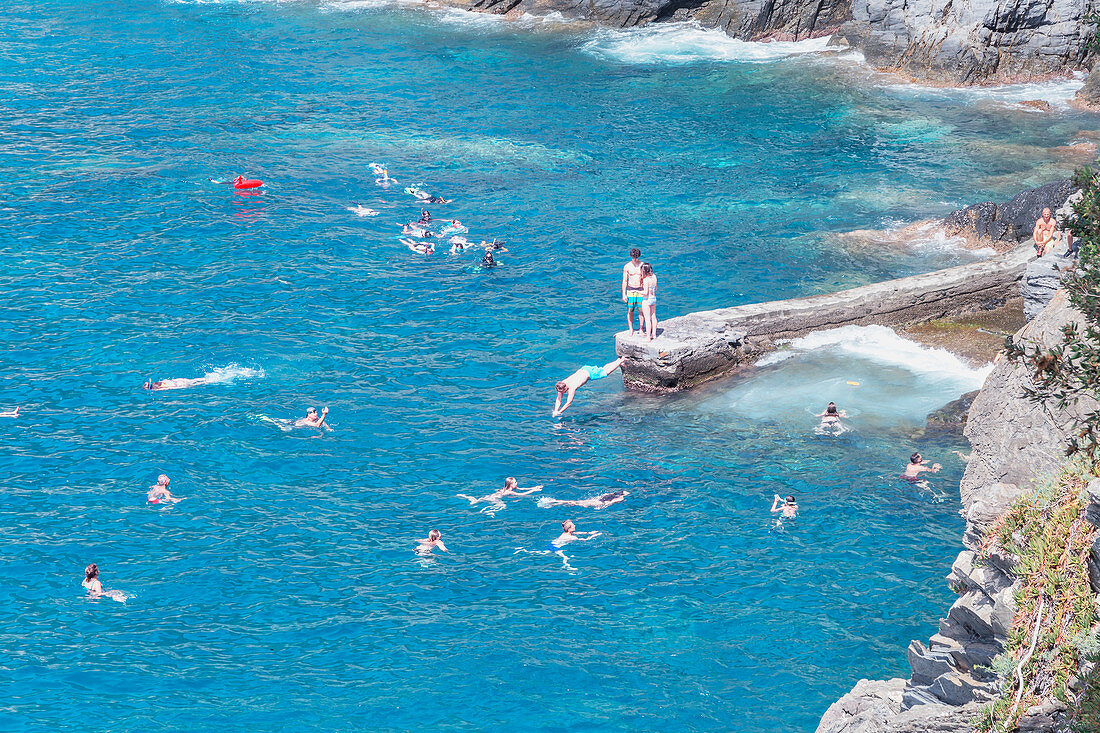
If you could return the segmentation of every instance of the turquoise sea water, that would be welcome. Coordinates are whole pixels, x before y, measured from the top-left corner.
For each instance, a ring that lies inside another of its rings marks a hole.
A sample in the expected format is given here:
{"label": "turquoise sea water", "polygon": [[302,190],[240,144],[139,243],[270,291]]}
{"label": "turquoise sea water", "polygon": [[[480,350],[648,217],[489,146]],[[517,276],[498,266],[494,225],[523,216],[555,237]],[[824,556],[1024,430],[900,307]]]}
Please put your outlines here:
{"label": "turquoise sea water", "polygon": [[[616,33],[358,3],[11,2],[0,17],[0,285],[4,287],[0,405],[23,405],[21,418],[0,422],[0,501],[2,730],[176,730],[543,729],[805,731],[860,677],[904,676],[907,640],[928,636],[951,597],[943,578],[959,545],[957,440],[920,436],[925,413],[981,383],[981,372],[872,328],[801,341],[748,380],[721,382],[676,398],[625,394],[615,378],[588,387],[561,421],[550,419],[554,383],[581,364],[612,359],[612,332],[622,326],[618,276],[629,246],[640,245],[661,279],[658,315],[828,290],[971,260],[937,240],[896,243],[844,233],[894,228],[1067,174],[1074,160],[1057,151],[1100,123],[1058,105],[1050,116],[1018,109],[1010,99],[1061,94],[1061,87],[964,94],[892,86],[847,60],[777,53],[680,26]],[[463,220],[473,239],[506,239],[499,268],[480,272],[477,254],[416,256],[394,237],[419,209],[401,188],[415,182],[456,201],[432,213]],[[626,489],[628,500],[606,510],[541,509],[525,498],[490,516],[454,495],[490,493],[507,474],[568,500]],[[900,485],[895,477],[914,448],[945,464],[928,491]],[[542,551],[567,517],[603,536],[570,549],[568,567]],[[849,434],[816,436],[812,414],[832,398],[852,414]],[[329,405],[334,432],[284,431],[272,422],[296,418],[310,405]],[[128,601],[86,600],[79,581],[89,561]],[[143,380],[212,374],[223,383],[173,392],[143,392]],[[796,493],[803,517],[777,530],[768,512],[773,493]],[[169,508],[146,505],[143,491],[164,471],[185,501]],[[430,527],[442,530],[450,554],[422,561],[411,550]],[[267,182],[249,195],[209,182],[241,173]],[[380,189],[367,165],[385,161],[400,185]],[[381,211],[371,219],[347,210],[355,202]]]}

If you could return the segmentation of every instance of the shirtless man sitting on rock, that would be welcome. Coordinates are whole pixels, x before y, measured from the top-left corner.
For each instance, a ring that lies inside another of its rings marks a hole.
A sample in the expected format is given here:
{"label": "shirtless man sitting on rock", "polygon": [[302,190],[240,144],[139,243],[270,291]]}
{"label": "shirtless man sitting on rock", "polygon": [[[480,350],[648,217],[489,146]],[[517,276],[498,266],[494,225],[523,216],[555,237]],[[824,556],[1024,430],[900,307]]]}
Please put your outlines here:
{"label": "shirtless man sitting on rock", "polygon": [[1043,257],[1048,248],[1061,241],[1061,233],[1057,228],[1057,222],[1052,216],[1050,208],[1043,208],[1041,217],[1036,222],[1033,234],[1033,238],[1038,257]]}

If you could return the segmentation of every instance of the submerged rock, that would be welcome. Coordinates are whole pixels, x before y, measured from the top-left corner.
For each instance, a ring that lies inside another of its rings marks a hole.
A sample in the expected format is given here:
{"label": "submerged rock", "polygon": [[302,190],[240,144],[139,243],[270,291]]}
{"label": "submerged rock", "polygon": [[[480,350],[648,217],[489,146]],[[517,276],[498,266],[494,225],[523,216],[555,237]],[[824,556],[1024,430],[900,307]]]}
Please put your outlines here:
{"label": "submerged rock", "polygon": [[978,390],[967,393],[929,414],[926,420],[926,431],[945,433],[950,432],[961,432],[965,426],[969,411],[978,392]]}

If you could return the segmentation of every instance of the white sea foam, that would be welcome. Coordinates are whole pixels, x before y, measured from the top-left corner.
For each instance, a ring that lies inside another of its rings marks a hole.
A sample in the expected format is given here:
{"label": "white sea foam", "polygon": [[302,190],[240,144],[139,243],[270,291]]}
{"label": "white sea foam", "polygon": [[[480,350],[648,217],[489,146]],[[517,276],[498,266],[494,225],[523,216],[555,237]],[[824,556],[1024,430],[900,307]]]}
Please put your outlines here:
{"label": "white sea foam", "polygon": [[884,87],[897,96],[918,97],[928,100],[939,100],[954,102],[974,103],[984,101],[991,101],[1009,105],[1018,105],[1021,101],[1042,100],[1056,106],[1065,107],[1074,97],[1077,91],[1084,85],[1084,74],[1077,74],[1070,78],[1051,81],[990,86],[950,87],[933,87],[910,83],[888,84]]}
{"label": "white sea foam", "polygon": [[761,366],[775,364],[790,358],[817,351],[827,350],[830,354],[861,359],[885,366],[901,368],[918,375],[947,380],[969,389],[979,388],[991,370],[992,364],[975,369],[947,350],[924,346],[904,338],[885,326],[873,325],[869,326],[848,326],[816,332],[793,340],[782,349],[766,356],[756,363]]}
{"label": "white sea foam", "polygon": [[237,379],[264,378],[265,374],[264,370],[260,369],[245,367],[233,363],[222,367],[215,368],[203,374],[208,383],[227,383]]}
{"label": "white sea foam", "polygon": [[750,42],[736,39],[717,29],[707,30],[692,22],[654,24],[641,28],[618,30],[600,29],[581,47],[587,52],[598,57],[630,64],[679,64],[712,61],[728,61],[758,63],[770,62],[793,56],[824,51],[828,43],[828,37],[796,42]]}

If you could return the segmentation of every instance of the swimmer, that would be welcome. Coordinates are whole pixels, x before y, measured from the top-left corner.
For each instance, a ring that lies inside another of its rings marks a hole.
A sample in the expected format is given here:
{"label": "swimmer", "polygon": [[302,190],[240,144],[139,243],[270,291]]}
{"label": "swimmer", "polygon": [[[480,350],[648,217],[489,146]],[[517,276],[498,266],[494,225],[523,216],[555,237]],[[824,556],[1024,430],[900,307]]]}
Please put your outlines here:
{"label": "swimmer", "polygon": [[441,233],[445,234],[450,233],[464,233],[468,231],[468,228],[461,224],[459,220],[455,219],[449,221],[447,225],[443,229]]}
{"label": "swimmer", "polygon": [[565,545],[575,541],[588,541],[600,536],[603,533],[597,532],[576,532],[574,522],[567,519],[562,522],[562,534],[550,543],[550,549],[553,551],[560,551]]}
{"label": "swimmer", "polygon": [[822,413],[817,414],[814,416],[821,418],[819,428],[835,428],[839,430],[843,430],[843,426],[840,421],[840,418],[847,418],[848,416],[844,410],[838,410],[835,402],[830,402]]}
{"label": "swimmer", "polygon": [[383,165],[378,163],[373,162],[369,164],[369,167],[374,174],[378,176],[388,177],[388,172],[387,167]]}
{"label": "swimmer", "polygon": [[416,223],[411,223],[403,226],[401,233],[421,238],[430,238],[435,236],[434,233]]}
{"label": "swimmer", "polygon": [[9,410],[0,412],[0,417],[9,418],[18,418],[21,407],[17,406],[14,410]]}
{"label": "swimmer", "polygon": [[[558,417],[572,404],[576,391],[591,380],[602,379],[621,367],[625,358],[621,357],[600,367],[589,365],[583,366],[564,380],[556,383],[557,396],[554,408],[552,412],[552,417]],[[561,404],[563,396],[568,394],[565,404]]]}
{"label": "swimmer", "polygon": [[457,497],[467,499],[471,506],[483,502],[491,504],[481,511],[488,513],[493,513],[498,510],[504,508],[503,498],[509,496],[526,496],[542,490],[543,486],[539,485],[528,488],[519,488],[517,479],[513,477],[507,477],[504,482],[504,487],[488,495],[481,497],[475,497],[465,494],[458,494]]}
{"label": "swimmer", "polygon": [[924,472],[928,472],[937,473],[941,468],[940,463],[933,463],[930,467],[924,464],[922,456],[919,452],[915,452],[910,456],[910,461],[901,477],[907,481],[914,484],[922,481],[920,474]]}
{"label": "swimmer", "polygon": [[455,236],[448,240],[451,246],[449,250],[450,254],[457,254],[472,246],[473,246],[465,237]]}
{"label": "swimmer", "polygon": [[482,260],[480,263],[480,267],[484,269],[489,269],[493,268],[498,264],[493,256],[491,251],[487,250],[486,251]]}
{"label": "swimmer", "polygon": [[798,507],[793,495],[788,495],[785,500],[779,495],[774,495],[773,504],[771,508],[771,513],[781,513],[781,519],[793,518],[797,517]]}
{"label": "swimmer", "polygon": [[85,568],[86,577],[82,583],[82,585],[89,593],[91,597],[98,597],[104,594],[104,590],[101,583],[98,578],[99,572],[97,565],[94,562]]}
{"label": "swimmer", "polygon": [[155,504],[164,502],[171,503],[182,501],[185,497],[177,497],[172,495],[168,489],[170,479],[166,475],[162,474],[158,478],[156,485],[151,486],[147,494],[147,502]]}
{"label": "swimmer", "polygon": [[376,216],[380,213],[378,211],[361,205],[357,203],[347,209],[347,210],[356,214],[361,217],[367,216],[371,217]]}
{"label": "swimmer", "polygon": [[172,390],[205,385],[211,383],[207,377],[201,377],[199,378],[178,378],[154,381],[150,380],[143,385],[143,389],[158,390]]}
{"label": "swimmer", "polygon": [[494,239],[491,243],[483,240],[477,245],[482,247],[487,251],[493,251],[508,252],[505,246],[505,243]]}
{"label": "swimmer", "polygon": [[432,195],[424,197],[418,197],[422,202],[432,204],[448,204],[454,201],[437,196]]}
{"label": "swimmer", "polygon": [[422,209],[420,217],[417,223],[420,224],[427,224],[431,222],[432,218],[430,213],[427,209]]}
{"label": "swimmer", "polygon": [[537,502],[537,506],[541,508],[547,508],[557,506],[574,506],[586,508],[601,509],[614,504],[624,501],[629,492],[623,491],[617,491],[593,498],[578,500],[562,500],[544,497]]}
{"label": "swimmer", "polygon": [[441,532],[436,529],[431,529],[426,539],[418,540],[419,544],[415,551],[418,555],[425,556],[433,556],[433,549],[437,548],[441,551],[446,552],[448,551],[443,542]]}
{"label": "swimmer", "polygon": [[417,253],[425,255],[429,255],[434,253],[434,245],[429,242],[425,243],[403,238],[398,239],[401,242],[411,250]]}
{"label": "swimmer", "polygon": [[305,418],[300,418],[295,421],[294,427],[312,427],[321,428],[331,431],[332,429],[326,422],[327,415],[329,411],[328,406],[324,407],[319,416],[315,407],[308,407]]}
{"label": "swimmer", "polygon": [[88,592],[88,597],[93,598],[108,597],[115,601],[124,602],[128,599],[124,592],[117,590],[105,590],[98,578],[99,572],[97,565],[93,563],[85,568],[86,578],[82,581],[82,585]]}

